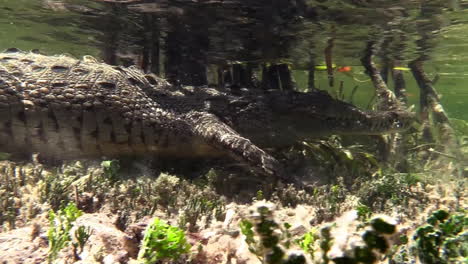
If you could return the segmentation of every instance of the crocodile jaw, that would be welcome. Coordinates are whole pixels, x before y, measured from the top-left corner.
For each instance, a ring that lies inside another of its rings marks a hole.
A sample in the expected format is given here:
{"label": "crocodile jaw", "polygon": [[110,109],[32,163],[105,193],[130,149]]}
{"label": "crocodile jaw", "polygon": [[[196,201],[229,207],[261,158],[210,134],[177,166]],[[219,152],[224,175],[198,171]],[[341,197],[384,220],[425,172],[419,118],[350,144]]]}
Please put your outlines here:
{"label": "crocodile jaw", "polygon": [[[299,140],[316,135],[347,134],[362,135],[373,135],[391,133],[402,131],[410,127],[415,119],[414,114],[406,111],[365,111],[351,104],[334,98],[324,91],[315,91],[317,92],[306,93],[290,92],[286,94],[281,94],[277,92],[270,92],[269,97],[268,104],[273,113],[273,123],[277,134],[287,133]],[[285,132],[283,128],[287,128]]]}
{"label": "crocodile jaw", "polygon": [[[414,114],[409,112],[399,111],[373,112],[367,112],[359,110],[342,116],[325,116],[317,117],[319,121],[318,123],[319,129],[314,129],[322,135],[338,134],[345,135],[377,135],[393,133],[404,131],[411,127],[416,119]],[[317,124],[317,121],[312,122]]]}

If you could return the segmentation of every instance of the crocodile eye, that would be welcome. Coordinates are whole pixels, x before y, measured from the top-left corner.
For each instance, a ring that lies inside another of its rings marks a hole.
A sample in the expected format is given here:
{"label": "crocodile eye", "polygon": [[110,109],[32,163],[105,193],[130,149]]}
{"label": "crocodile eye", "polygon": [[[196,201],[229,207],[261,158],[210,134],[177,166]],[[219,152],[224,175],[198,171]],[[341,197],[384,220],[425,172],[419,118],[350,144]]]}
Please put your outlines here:
{"label": "crocodile eye", "polygon": [[399,116],[398,114],[394,112],[390,112],[389,115],[390,115],[390,119],[395,120],[393,121],[397,121],[399,120]]}
{"label": "crocodile eye", "polygon": [[401,128],[403,126],[401,122],[399,120],[395,122],[395,125],[397,128]]}

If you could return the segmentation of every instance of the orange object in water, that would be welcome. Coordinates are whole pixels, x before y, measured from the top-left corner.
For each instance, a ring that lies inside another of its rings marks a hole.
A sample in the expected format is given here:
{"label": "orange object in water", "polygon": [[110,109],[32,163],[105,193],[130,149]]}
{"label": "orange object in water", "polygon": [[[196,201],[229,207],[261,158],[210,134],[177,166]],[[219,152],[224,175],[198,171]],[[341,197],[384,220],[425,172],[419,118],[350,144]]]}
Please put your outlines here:
{"label": "orange object in water", "polygon": [[350,72],[352,70],[351,66],[342,66],[344,67],[340,67],[336,70],[339,72]]}

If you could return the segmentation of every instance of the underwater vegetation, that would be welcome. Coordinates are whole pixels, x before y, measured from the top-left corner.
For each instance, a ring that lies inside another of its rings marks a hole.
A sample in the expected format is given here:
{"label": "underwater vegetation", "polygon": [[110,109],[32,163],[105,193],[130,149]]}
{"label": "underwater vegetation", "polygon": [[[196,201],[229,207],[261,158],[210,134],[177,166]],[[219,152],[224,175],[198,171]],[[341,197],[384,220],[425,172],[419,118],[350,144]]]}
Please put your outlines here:
{"label": "underwater vegetation", "polygon": [[[468,125],[464,103],[465,63],[466,1],[334,1],[168,1],[69,1],[10,1],[0,8],[2,31],[8,37],[0,39],[0,47],[9,48],[11,40],[25,50],[39,49],[46,54],[90,55],[111,65],[132,66],[165,78],[188,95],[192,89],[231,91],[232,97],[269,90],[279,93],[327,90],[332,98],[372,111],[402,111],[418,116],[418,121],[407,130],[392,134],[367,136],[347,135],[307,137],[285,147],[263,149],[284,166],[285,181],[259,176],[233,161],[124,159],[69,160],[54,165],[43,163],[37,156],[21,161],[9,153],[0,153],[0,263],[181,263],[202,264],[233,263],[241,264],[274,263],[346,264],[351,263],[430,264],[468,263],[466,181],[468,174]],[[224,102],[214,95],[201,107],[214,109]],[[230,103],[241,113],[249,109],[246,100],[237,99]],[[307,123],[299,117],[289,123],[300,125]],[[288,138],[289,126],[278,127]],[[1,134],[9,126],[7,122],[0,124]],[[269,130],[262,127],[265,131],[256,137],[263,139]],[[349,113],[330,109],[343,116]],[[406,126],[395,120],[393,126]]]}
{"label": "underwater vegetation", "polygon": [[[3,161],[0,165],[1,175],[0,196],[2,232],[14,231],[33,222],[37,226],[34,237],[39,237],[47,225],[47,258],[49,262],[68,256],[70,260],[88,259],[96,231],[92,225],[74,224],[79,215],[106,212],[116,216],[114,229],[127,232],[133,224],[150,216],[152,220],[146,221],[133,241],[138,249],[128,259],[145,259],[146,263],[211,263],[217,263],[215,254],[209,250],[211,244],[199,236],[206,230],[214,230],[248,246],[248,251],[262,263],[375,263],[384,260],[394,263],[410,263],[417,259],[432,263],[457,263],[466,258],[466,180],[447,175],[442,182],[439,177],[443,172],[440,162],[425,163],[423,172],[400,173],[382,165],[362,146],[352,145],[347,147],[335,137],[328,141],[309,142],[289,151],[287,155],[302,156],[304,162],[316,166],[318,160],[322,164],[321,171],[330,175],[339,173],[339,177],[328,179],[326,184],[309,185],[302,189],[288,183],[273,189],[267,184],[242,193],[242,201],[248,194],[253,205],[236,202],[239,198],[236,188],[225,188],[226,179],[236,179],[235,172],[213,169],[196,179],[185,179],[179,176],[162,173],[153,176],[150,170],[135,179],[118,160],[108,160],[100,163],[79,161],[67,163],[58,168],[49,168],[37,164]],[[285,211],[304,207],[311,208],[305,222],[298,222],[301,228],[297,231],[297,220],[284,219]],[[227,227],[216,226],[228,219],[233,222]],[[42,215],[47,216],[42,224],[36,223]],[[421,164],[409,160],[419,171]],[[346,181],[347,177],[360,179],[356,182]],[[102,252],[92,258],[102,259]],[[314,156],[306,151],[314,148]],[[172,223],[167,225],[163,219],[168,219]],[[247,179],[239,180],[240,187]],[[382,216],[383,212],[393,217]],[[234,253],[229,253],[231,258],[235,258]]]}
{"label": "underwater vegetation", "polygon": [[148,226],[142,241],[142,244],[138,255],[138,259],[143,261],[143,263],[157,263],[158,260],[169,259],[179,259],[181,255],[189,253],[191,246],[186,240],[184,231],[177,227],[171,226],[156,217],[153,222]]}

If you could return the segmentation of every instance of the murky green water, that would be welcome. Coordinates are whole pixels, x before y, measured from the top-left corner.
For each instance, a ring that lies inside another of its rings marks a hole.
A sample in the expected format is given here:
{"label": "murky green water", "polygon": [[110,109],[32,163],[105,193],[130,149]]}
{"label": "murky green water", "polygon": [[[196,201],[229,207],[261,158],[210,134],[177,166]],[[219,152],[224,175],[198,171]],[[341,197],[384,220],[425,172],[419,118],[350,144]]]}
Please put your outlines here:
{"label": "murky green water", "polygon": [[[433,0],[415,1],[352,0],[308,1],[304,0],[288,1],[246,1],[118,1],[113,2],[76,0],[0,0],[0,49],[15,47],[25,50],[37,49],[47,54],[69,54],[76,57],[91,55],[100,58],[109,63],[136,64],[162,75],[175,72],[185,85],[193,81],[196,85],[200,80],[193,77],[200,72],[208,72],[207,78],[210,83],[210,69],[237,62],[248,63],[256,67],[263,64],[286,63],[292,67],[296,83],[300,89],[307,89],[310,68],[315,68],[315,86],[336,93],[343,93],[345,99],[350,99],[352,91],[357,86],[353,100],[358,105],[366,107],[373,95],[373,87],[360,62],[361,57],[368,41],[376,41],[380,48],[376,62],[382,66],[387,61],[397,61],[403,69],[410,103],[417,105],[419,100],[419,90],[410,71],[405,68],[408,62],[423,54],[430,58],[425,64],[425,70],[431,77],[437,79],[435,86],[441,95],[441,101],[451,118],[468,119],[468,0],[437,1]],[[325,50],[329,44],[333,38],[332,59],[335,66],[333,88],[329,85],[327,71],[322,69],[325,64]],[[390,75],[388,85],[392,87],[392,79]]]}

